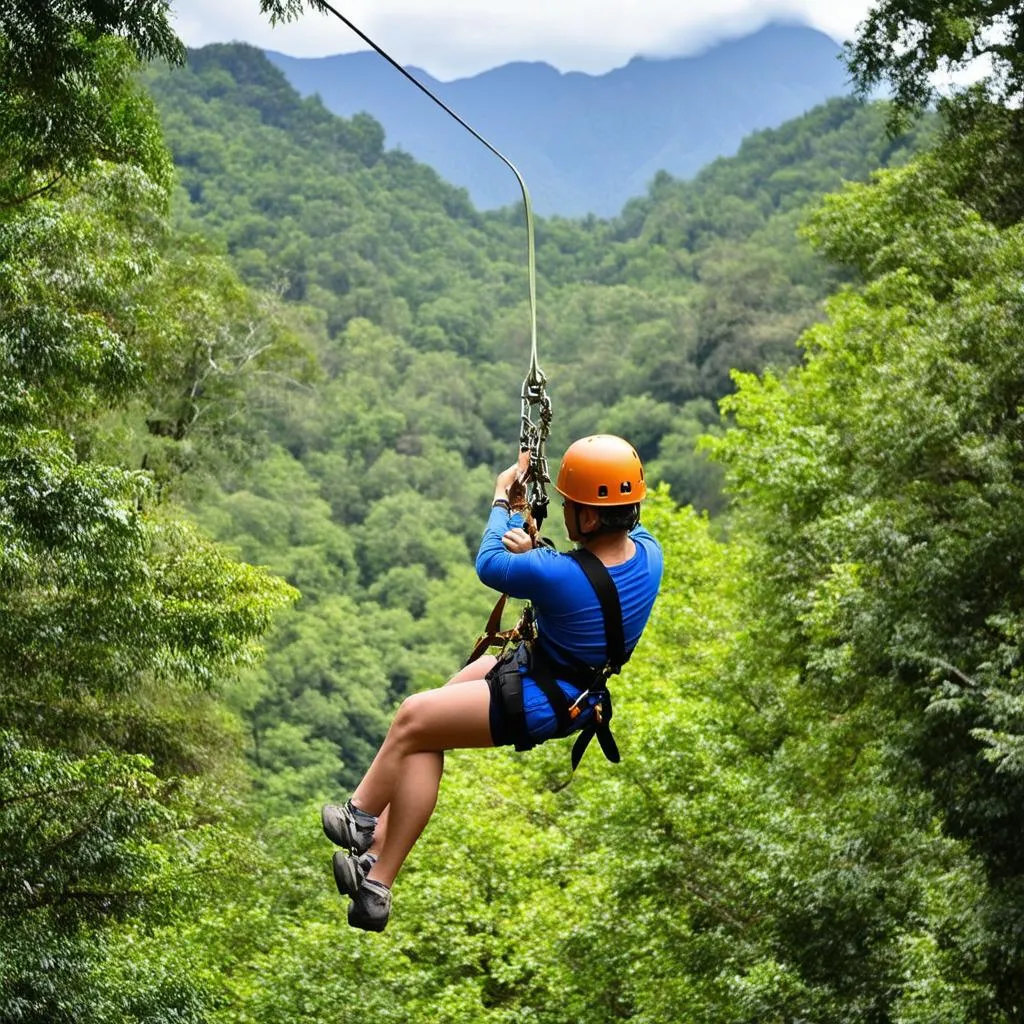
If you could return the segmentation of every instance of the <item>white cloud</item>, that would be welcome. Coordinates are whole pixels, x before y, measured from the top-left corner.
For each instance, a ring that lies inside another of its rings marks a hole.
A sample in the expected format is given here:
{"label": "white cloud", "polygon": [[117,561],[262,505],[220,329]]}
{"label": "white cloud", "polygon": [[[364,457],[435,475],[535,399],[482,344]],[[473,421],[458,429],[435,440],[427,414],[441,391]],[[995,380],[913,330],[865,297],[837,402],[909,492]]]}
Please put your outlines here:
{"label": "white cloud", "polygon": [[[420,66],[442,80],[466,76],[512,60],[545,61],[564,71],[579,70],[598,74],[625,63],[634,55],[671,56],[692,54],[720,39],[752,31],[773,20],[800,21],[822,30],[840,42],[851,36],[869,7],[870,0],[694,0],[598,0],[524,0],[499,5],[470,0],[337,0],[334,5],[402,64]],[[258,0],[175,0],[176,29],[189,46],[238,40],[297,56],[319,56],[365,49],[365,44],[337,19],[308,12],[297,22],[272,28],[259,11]]]}

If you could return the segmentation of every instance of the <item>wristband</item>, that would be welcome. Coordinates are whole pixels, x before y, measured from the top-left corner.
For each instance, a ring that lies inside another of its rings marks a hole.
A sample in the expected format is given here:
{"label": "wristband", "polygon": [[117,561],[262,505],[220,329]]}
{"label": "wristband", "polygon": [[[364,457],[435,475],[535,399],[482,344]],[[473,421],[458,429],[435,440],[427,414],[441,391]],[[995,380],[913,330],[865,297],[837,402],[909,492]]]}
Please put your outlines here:
{"label": "wristband", "polygon": [[503,508],[507,511],[511,512],[510,504],[508,500],[499,498],[494,500],[492,504],[492,508],[496,508],[499,507]]}

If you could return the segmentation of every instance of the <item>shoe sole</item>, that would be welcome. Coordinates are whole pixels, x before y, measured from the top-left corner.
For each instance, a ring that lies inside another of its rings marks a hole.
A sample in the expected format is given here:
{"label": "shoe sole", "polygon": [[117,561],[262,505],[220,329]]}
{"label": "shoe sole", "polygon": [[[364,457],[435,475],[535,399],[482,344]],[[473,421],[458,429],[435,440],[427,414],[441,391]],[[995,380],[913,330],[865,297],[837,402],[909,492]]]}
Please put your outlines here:
{"label": "shoe sole", "polygon": [[343,836],[337,829],[334,819],[328,817],[329,813],[332,809],[332,805],[326,804],[322,806],[321,815],[322,827],[325,835],[336,845],[346,847],[349,845],[347,834]]}
{"label": "shoe sole", "polygon": [[390,906],[387,913],[382,917],[371,917],[362,913],[357,903],[353,902],[350,906],[348,912],[348,922],[351,927],[373,932],[383,932],[388,922],[390,914]]}
{"label": "shoe sole", "polygon": [[[332,804],[322,806],[321,817],[323,832],[334,844],[350,850],[356,855],[360,855],[368,850],[372,843],[373,835],[367,836],[353,835],[345,821],[338,822],[328,815],[333,808]],[[343,832],[341,825],[345,826]]]}
{"label": "shoe sole", "polygon": [[333,872],[336,885],[340,893],[351,898],[355,897],[362,883],[362,877],[353,858],[339,850],[334,853],[332,860]]}

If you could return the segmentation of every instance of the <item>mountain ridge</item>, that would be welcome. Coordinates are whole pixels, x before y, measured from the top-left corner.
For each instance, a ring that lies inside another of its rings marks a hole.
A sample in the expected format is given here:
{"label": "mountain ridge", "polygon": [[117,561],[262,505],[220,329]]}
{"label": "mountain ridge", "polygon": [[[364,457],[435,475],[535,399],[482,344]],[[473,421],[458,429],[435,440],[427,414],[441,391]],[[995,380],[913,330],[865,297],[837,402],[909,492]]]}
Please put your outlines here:
{"label": "mountain ridge", "polygon": [[[690,58],[634,57],[626,64],[598,76],[579,71],[562,72],[543,61],[510,62],[466,78],[442,82],[416,67],[406,69],[505,154],[524,175],[538,211],[552,216],[615,215],[629,199],[642,194],[659,170],[687,179],[716,157],[731,155],[749,133],[780,124],[849,89],[839,58],[842,49],[826,34],[803,26],[773,23],[752,34],[716,45]],[[452,183],[466,188],[478,209],[490,209],[518,202],[518,186],[490,153],[372,51],[321,58],[296,58],[266,50],[267,57],[302,95],[318,94],[330,111],[345,116],[368,112],[383,125],[388,145],[404,149]]]}

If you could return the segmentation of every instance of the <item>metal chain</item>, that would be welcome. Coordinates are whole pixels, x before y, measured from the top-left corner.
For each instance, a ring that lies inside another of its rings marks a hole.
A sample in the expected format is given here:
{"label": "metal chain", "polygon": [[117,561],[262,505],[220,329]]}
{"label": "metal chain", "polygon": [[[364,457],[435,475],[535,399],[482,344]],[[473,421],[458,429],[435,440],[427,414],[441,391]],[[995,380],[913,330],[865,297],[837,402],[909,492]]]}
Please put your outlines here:
{"label": "metal chain", "polygon": [[[534,522],[539,529],[547,513],[548,499],[545,485],[550,482],[545,448],[549,433],[552,416],[551,402],[546,392],[546,378],[537,366],[533,365],[522,385],[520,450],[530,452],[530,460],[526,478],[527,486],[526,497],[531,509]],[[535,409],[537,420],[533,420]]]}

